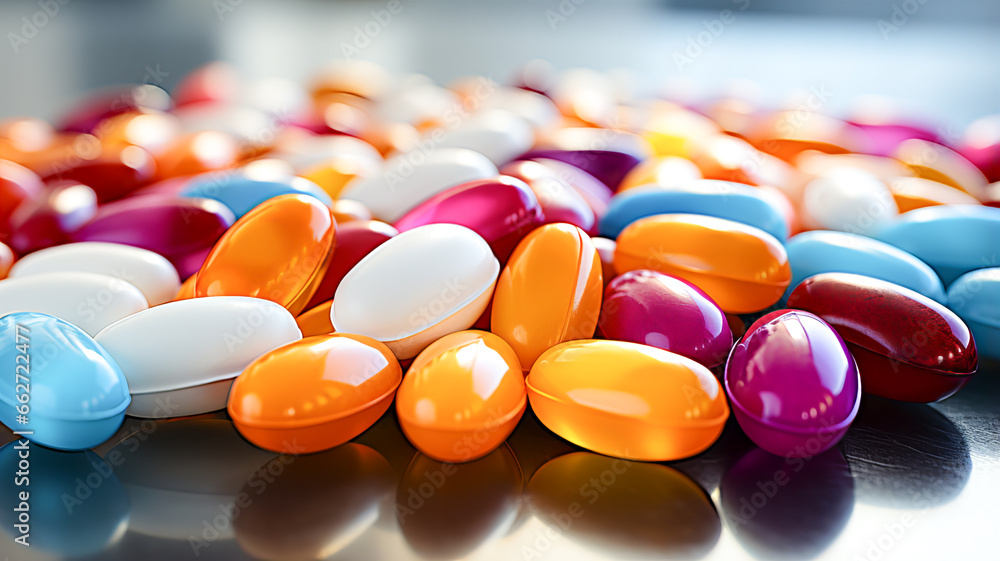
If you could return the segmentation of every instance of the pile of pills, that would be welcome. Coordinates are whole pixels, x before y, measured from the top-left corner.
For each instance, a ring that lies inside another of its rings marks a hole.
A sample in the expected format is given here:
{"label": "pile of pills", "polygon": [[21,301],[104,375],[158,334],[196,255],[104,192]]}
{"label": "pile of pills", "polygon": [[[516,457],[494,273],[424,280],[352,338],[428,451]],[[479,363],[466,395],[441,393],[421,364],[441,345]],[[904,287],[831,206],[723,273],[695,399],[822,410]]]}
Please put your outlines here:
{"label": "pile of pills", "polygon": [[761,108],[733,95],[694,105],[628,97],[606,74],[575,69],[542,81],[536,72],[505,85],[473,77],[443,87],[422,76],[393,77],[370,63],[345,61],[318,75],[307,87],[279,80],[244,83],[224,64],[211,64],[188,74],[171,94],[151,85],[114,88],[84,100],[55,125],[28,118],[0,121],[0,362],[13,370],[0,381],[0,422],[38,444],[61,450],[86,450],[111,438],[127,416],[164,419],[225,410],[243,437],[263,449],[294,454],[332,449],[360,435],[394,407],[404,435],[431,459],[459,463],[481,458],[501,446],[529,408],[550,431],[583,448],[619,458],[659,461],[692,457],[716,442],[730,414],[758,447],[783,457],[810,456],[837,444],[857,415],[863,392],[903,401],[934,402],[958,392],[978,369],[979,355],[1000,357],[1000,116],[983,117],[957,142],[906,120]]}

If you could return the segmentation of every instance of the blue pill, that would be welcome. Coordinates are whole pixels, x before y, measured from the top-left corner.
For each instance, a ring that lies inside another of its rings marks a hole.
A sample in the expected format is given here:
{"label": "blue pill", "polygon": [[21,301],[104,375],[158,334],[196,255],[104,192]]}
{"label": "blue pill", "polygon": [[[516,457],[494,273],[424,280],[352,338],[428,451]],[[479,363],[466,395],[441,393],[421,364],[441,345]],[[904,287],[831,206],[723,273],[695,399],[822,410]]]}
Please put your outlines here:
{"label": "blue pill", "polygon": [[786,249],[792,271],[792,279],[786,292],[785,297],[806,278],[820,273],[835,272],[859,274],[891,282],[903,286],[942,303],[946,301],[944,288],[938,276],[932,268],[911,254],[896,247],[862,235],[831,231],[810,231],[795,236],[787,242]]}
{"label": "blue pill", "polygon": [[1000,266],[1000,208],[969,205],[940,205],[913,210],[903,214],[897,220],[876,233],[874,237],[909,252],[932,267],[946,286],[965,273],[977,269]]}
{"label": "blue pill", "polygon": [[977,349],[980,354],[1000,359],[1000,267],[993,267],[970,272],[958,278],[948,289],[948,307],[963,319],[973,333]]}
{"label": "blue pill", "polygon": [[56,449],[77,451],[95,447],[110,438],[121,425],[131,400],[125,376],[114,360],[97,342],[81,329],[63,320],[42,313],[19,312],[0,317],[0,363],[10,370],[0,378],[0,422],[33,442]]}
{"label": "blue pill", "polygon": [[304,194],[313,196],[328,206],[332,206],[333,202],[330,196],[313,182],[303,178],[291,176],[286,179],[276,180],[267,180],[253,179],[241,174],[208,174],[196,179],[181,192],[181,196],[188,197],[214,199],[226,205],[238,219],[258,205],[277,196],[289,194]]}
{"label": "blue pill", "polygon": [[600,235],[615,239],[625,227],[639,219],[653,215],[678,213],[703,215],[727,219],[750,225],[763,230],[784,243],[789,234],[789,227],[784,216],[754,187],[725,181],[711,180],[699,180],[681,189],[664,189],[657,187],[642,187],[625,191],[612,199],[607,212],[599,224]]}

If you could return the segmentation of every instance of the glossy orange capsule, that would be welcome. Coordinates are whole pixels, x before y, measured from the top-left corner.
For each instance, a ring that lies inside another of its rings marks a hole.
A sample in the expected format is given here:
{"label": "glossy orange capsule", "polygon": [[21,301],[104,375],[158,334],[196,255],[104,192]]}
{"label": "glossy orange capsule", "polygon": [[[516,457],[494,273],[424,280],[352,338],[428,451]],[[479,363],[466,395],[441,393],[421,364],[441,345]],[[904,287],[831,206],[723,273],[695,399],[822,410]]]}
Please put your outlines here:
{"label": "glossy orange capsule", "polygon": [[524,378],[518,357],[508,344],[498,336],[487,332],[469,330],[446,335],[422,351],[413,362],[399,388],[396,404],[400,424],[409,441],[428,457],[447,462],[466,462],[485,456],[500,446],[518,423],[527,405]]}
{"label": "glossy orange capsule", "polygon": [[196,274],[192,275],[181,284],[177,294],[174,298],[175,301],[189,299],[195,297],[194,289],[197,276]]}
{"label": "glossy orange capsule", "polygon": [[628,226],[618,237],[614,260],[615,269],[620,274],[633,270],[649,269],[685,279],[703,290],[727,313],[748,313],[764,309],[778,301],[792,279],[786,250],[777,239],[758,228],[724,219],[700,215],[678,214],[662,214],[641,219]]}
{"label": "glossy orange capsule", "polygon": [[338,333],[303,339],[266,353],[248,366],[233,384],[228,401],[228,411],[240,433],[253,443],[265,449],[288,453],[309,453],[328,449],[348,441],[366,430],[379,419],[391,404],[402,377],[400,365],[389,349],[377,340],[358,335]]}
{"label": "glossy orange capsule", "polygon": [[979,201],[970,195],[950,185],[919,177],[897,177],[887,183],[894,200],[899,208],[899,212],[903,213],[920,208],[950,204],[966,204],[979,205]]}
{"label": "glossy orange capsule", "polygon": [[161,179],[196,174],[229,168],[235,165],[242,155],[237,141],[229,134],[218,131],[203,131],[189,134],[176,139],[157,156],[157,177]]}
{"label": "glossy orange capsule", "polygon": [[528,395],[532,409],[542,423],[555,433],[577,445],[602,454],[645,461],[667,461],[688,457],[707,449],[720,435],[729,413],[726,398],[719,382],[707,368],[694,361],[668,351],[636,343],[604,340],[584,340],[560,344],[544,353],[533,366],[526,380]]}
{"label": "glossy orange capsule", "polygon": [[285,306],[294,316],[302,311],[322,280],[328,266],[336,238],[336,226],[331,210],[315,197],[290,194],[272,198],[259,205],[238,220],[220,239],[209,254],[197,275],[195,286],[195,296],[250,296],[271,300]]}
{"label": "glossy orange capsule", "polygon": [[918,139],[909,139],[899,144],[893,156],[908,166],[916,176],[946,184],[963,191],[980,200],[984,199],[989,181],[979,169],[961,155],[948,147],[930,141]]}
{"label": "glossy orange capsule", "polygon": [[303,312],[296,318],[296,322],[304,337],[309,337],[334,333],[335,329],[332,324],[330,317],[330,312],[333,301],[329,300]]}
{"label": "glossy orange capsule", "polygon": [[491,330],[513,347],[524,370],[529,369],[539,355],[556,344],[569,340],[592,338],[599,318],[603,287],[601,259],[591,239],[581,228],[563,223],[544,225],[529,233],[517,246],[498,279],[491,315]]}

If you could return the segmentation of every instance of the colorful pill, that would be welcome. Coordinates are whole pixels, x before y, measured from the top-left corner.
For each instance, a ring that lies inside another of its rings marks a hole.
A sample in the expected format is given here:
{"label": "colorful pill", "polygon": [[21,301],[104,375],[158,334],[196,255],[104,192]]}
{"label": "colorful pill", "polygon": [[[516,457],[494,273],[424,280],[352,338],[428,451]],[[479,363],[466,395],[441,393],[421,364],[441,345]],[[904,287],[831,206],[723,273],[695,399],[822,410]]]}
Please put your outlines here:
{"label": "colorful pill", "polygon": [[19,254],[27,254],[47,247],[67,243],[72,240],[71,233],[76,231],[94,216],[98,209],[97,196],[90,187],[76,182],[63,181],[51,184],[41,197],[21,205],[11,217],[10,225],[11,233],[7,241]]}
{"label": "colorful pill", "polygon": [[597,235],[598,218],[592,207],[578,190],[574,189],[570,183],[560,177],[550,168],[536,161],[527,160],[514,162],[502,167],[501,173],[522,180],[530,187],[540,206],[545,224],[560,223],[572,224],[592,235]]}
{"label": "colorful pill", "polygon": [[643,218],[634,222],[622,231],[617,240],[615,267],[619,274],[638,269],[654,270],[689,281],[707,294],[727,313],[747,313],[764,309],[778,301],[791,279],[791,272],[786,251],[780,241],[763,231],[738,222],[707,216],[683,214],[667,214]]}
{"label": "colorful pill", "polygon": [[[477,151],[485,156],[498,166],[508,162],[529,149],[534,143],[534,134],[530,125],[522,117],[504,109],[483,109],[463,120],[455,127],[445,133],[431,133],[431,139],[437,141],[437,146],[451,148],[465,148]],[[441,134],[439,141],[435,135]]]}
{"label": "colorful pill", "polygon": [[296,323],[304,337],[309,337],[334,333],[335,331],[330,318],[331,313],[331,309],[333,302],[329,300],[305,311],[296,317]]}
{"label": "colorful pill", "polygon": [[788,458],[812,456],[835,445],[847,431],[857,414],[861,397],[861,381],[856,364],[843,340],[831,326],[815,315],[803,311],[779,310],[766,315],[751,325],[743,339],[733,348],[726,365],[724,385],[738,423],[750,439],[760,447],[774,454]]}
{"label": "colorful pill", "polygon": [[887,183],[901,214],[914,209],[947,204],[964,204],[979,205],[979,201],[970,195],[949,185],[918,177],[895,177]]}
{"label": "colorful pill", "polygon": [[345,276],[353,267],[376,248],[398,234],[395,228],[383,222],[372,220],[356,221],[341,225],[338,221],[336,246],[326,273],[306,307],[311,308],[331,299]]}
{"label": "colorful pill", "polygon": [[582,447],[602,454],[645,461],[668,461],[692,456],[708,448],[718,438],[729,415],[726,399],[718,381],[707,368],[692,360],[668,351],[631,342],[592,340],[562,343],[544,352],[535,363],[526,380],[528,395],[533,411],[544,425],[560,436]]}
{"label": "colorful pill", "polygon": [[908,166],[917,176],[949,185],[961,190],[978,199],[982,199],[989,181],[978,168],[952,149],[932,141],[919,139],[910,139],[900,143],[893,156]]}
{"label": "colorful pill", "polygon": [[328,207],[333,205],[332,199],[314,183],[304,178],[292,176],[266,177],[257,178],[250,174],[229,174],[209,174],[200,179],[193,179],[180,194],[184,197],[215,199],[228,207],[238,219],[265,201],[282,195],[297,194],[313,196]]}
{"label": "colorful pill", "polygon": [[947,307],[961,317],[973,333],[978,353],[1000,359],[1000,268],[993,267],[974,271],[961,276],[949,287],[947,297]]}
{"label": "colorful pill", "polygon": [[15,210],[24,203],[36,200],[44,196],[45,187],[40,178],[31,170],[17,163],[4,159],[0,159],[0,234],[5,234],[10,231],[10,219]]}
{"label": "colorful pill", "polygon": [[805,187],[801,209],[803,222],[807,227],[820,228],[864,234],[869,234],[878,230],[891,222],[899,212],[893,197],[887,186],[873,174],[858,168],[844,168],[834,169],[808,183]]}
{"label": "colorful pill", "polygon": [[155,178],[156,164],[152,155],[142,148],[133,145],[119,148],[107,147],[102,148],[99,144],[91,150],[97,152],[91,157],[82,159],[78,157],[75,164],[66,169],[55,169],[42,177],[46,181],[64,180],[80,182],[92,188],[96,194],[99,202],[105,202],[121,198],[152,182]]}

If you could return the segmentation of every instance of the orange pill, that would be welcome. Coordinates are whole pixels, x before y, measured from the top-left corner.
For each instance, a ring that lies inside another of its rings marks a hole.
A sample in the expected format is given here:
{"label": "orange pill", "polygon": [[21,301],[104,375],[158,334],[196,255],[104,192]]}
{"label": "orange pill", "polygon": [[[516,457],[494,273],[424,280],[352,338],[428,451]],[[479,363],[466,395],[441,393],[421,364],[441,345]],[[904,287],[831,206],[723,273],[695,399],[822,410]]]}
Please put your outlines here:
{"label": "orange pill", "polygon": [[918,177],[898,177],[886,182],[901,214],[919,208],[949,204],[968,204],[977,205],[981,203],[969,194],[950,185],[931,180]]}
{"label": "orange pill", "polygon": [[331,448],[348,441],[364,431],[377,421],[390,406],[402,376],[400,365],[389,349],[380,342],[364,336],[339,333],[303,339],[266,353],[248,366],[233,384],[228,401],[228,411],[236,427],[248,440],[265,449],[289,453],[315,452]]}
{"label": "orange pill", "polygon": [[446,335],[423,350],[413,362],[399,389],[396,404],[400,424],[409,441],[423,453],[437,460],[449,462],[467,462],[484,456],[500,446],[518,423],[527,405],[523,373],[517,355],[503,339],[489,332],[469,330]]}
{"label": "orange pill", "polygon": [[617,188],[617,193],[630,189],[652,185],[664,188],[675,188],[702,179],[702,173],[694,163],[687,159],[673,156],[650,159],[640,163],[627,174]]}
{"label": "orange pill", "polygon": [[726,398],[718,381],[707,368],[694,361],[668,351],[631,342],[596,340],[565,342],[545,352],[533,366],[526,380],[528,395],[533,411],[545,426],[570,442],[602,454],[645,461],[666,461],[689,457],[706,449],[719,437],[729,414]]}
{"label": "orange pill", "polygon": [[271,300],[280,304],[296,315],[303,310],[322,280],[328,266],[336,238],[336,226],[331,210],[315,197],[291,194],[272,198],[259,205],[238,220],[218,241],[197,274],[194,296],[249,296]]}
{"label": "orange pill", "polygon": [[908,166],[913,173],[920,177],[946,184],[963,191],[980,200],[984,198],[989,183],[983,172],[961,155],[948,147],[929,141],[918,139],[909,139],[899,144],[893,156]]}
{"label": "orange pill", "polygon": [[197,174],[234,167],[242,155],[237,141],[229,134],[218,131],[202,131],[189,134],[176,139],[157,156],[157,177],[160,179]]}
{"label": "orange pill", "polygon": [[523,368],[527,371],[541,353],[555,345],[568,340],[589,338],[593,336],[599,318],[603,285],[601,260],[591,238],[580,228],[564,223],[544,225],[530,233],[519,243],[498,279],[491,315],[491,330],[514,348]]}
{"label": "orange pill", "polygon": [[304,337],[309,337],[334,333],[335,329],[332,324],[330,316],[333,300],[329,300],[301,313],[296,319],[297,324]]}
{"label": "orange pill", "polygon": [[195,297],[194,289],[197,276],[196,273],[184,281],[181,285],[176,296],[174,298],[175,301],[193,298]]}
{"label": "orange pill", "polygon": [[764,309],[778,301],[792,278],[786,250],[776,238],[757,228],[733,221],[709,216],[682,214],[662,214],[641,219],[628,226],[618,237],[614,260],[615,269],[620,274],[633,270],[648,269],[685,279],[703,290],[727,313],[748,313]]}

